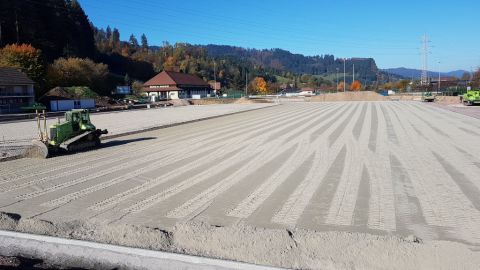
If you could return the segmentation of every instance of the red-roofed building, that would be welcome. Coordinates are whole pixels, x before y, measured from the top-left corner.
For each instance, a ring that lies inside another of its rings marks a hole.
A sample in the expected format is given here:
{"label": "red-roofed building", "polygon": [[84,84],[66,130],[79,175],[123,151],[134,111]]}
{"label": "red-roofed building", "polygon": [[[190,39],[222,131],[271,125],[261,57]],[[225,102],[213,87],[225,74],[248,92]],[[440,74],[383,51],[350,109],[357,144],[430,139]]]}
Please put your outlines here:
{"label": "red-roofed building", "polygon": [[206,97],[212,95],[212,89],[209,84],[198,77],[190,74],[170,71],[163,71],[145,83],[144,82],[143,90],[152,100],[169,99],[175,99],[192,98],[192,96]]}

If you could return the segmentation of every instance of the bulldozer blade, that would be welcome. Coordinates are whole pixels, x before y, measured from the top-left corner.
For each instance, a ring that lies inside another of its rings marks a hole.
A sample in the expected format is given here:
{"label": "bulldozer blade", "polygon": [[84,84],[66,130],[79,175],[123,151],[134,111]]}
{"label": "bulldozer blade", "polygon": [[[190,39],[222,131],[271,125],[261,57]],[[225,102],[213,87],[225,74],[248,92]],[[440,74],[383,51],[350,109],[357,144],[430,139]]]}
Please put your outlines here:
{"label": "bulldozer blade", "polygon": [[27,148],[24,154],[24,157],[31,158],[35,158],[44,159],[48,158],[49,155],[48,148],[42,141],[36,140],[32,140],[32,145]]}

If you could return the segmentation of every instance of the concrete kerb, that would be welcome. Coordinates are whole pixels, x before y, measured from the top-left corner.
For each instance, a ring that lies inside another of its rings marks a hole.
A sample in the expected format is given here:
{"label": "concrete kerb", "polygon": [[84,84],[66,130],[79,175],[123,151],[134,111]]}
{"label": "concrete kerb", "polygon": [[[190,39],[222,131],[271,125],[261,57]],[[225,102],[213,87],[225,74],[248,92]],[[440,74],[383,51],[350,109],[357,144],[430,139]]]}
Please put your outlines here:
{"label": "concrete kerb", "polygon": [[238,262],[200,257],[195,256],[133,248],[76,240],[14,232],[0,230],[0,255],[5,256],[20,256],[28,258],[40,259],[54,265],[60,265],[64,267],[76,267],[102,269],[183,269],[187,270],[191,269],[210,270],[239,269],[255,270],[266,269],[282,269],[280,268],[270,267]]}
{"label": "concrete kerb", "polygon": [[[271,104],[271,105],[259,108],[257,108],[241,111],[224,114],[213,116],[186,121],[175,123],[157,126],[148,128],[125,132],[117,134],[111,135],[102,136],[101,139],[102,141],[132,135],[138,134],[151,131],[163,129],[183,125],[203,121],[234,115],[268,108],[280,105],[282,104]],[[23,155],[18,155],[14,156],[10,156],[5,158],[0,158],[0,162],[4,162],[23,158]]]}

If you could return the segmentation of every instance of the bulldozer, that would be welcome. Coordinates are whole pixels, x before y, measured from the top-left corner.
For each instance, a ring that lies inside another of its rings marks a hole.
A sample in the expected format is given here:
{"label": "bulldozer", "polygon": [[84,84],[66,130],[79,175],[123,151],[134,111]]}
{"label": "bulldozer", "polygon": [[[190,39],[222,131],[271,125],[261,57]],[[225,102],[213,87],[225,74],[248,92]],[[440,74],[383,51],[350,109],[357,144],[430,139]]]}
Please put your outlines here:
{"label": "bulldozer", "polygon": [[100,136],[104,134],[108,134],[108,130],[100,130],[95,127],[90,120],[90,115],[88,110],[84,109],[76,109],[65,113],[65,121],[61,123],[59,118],[55,124],[49,126],[48,131],[47,128],[46,114],[44,110],[40,114],[37,110],[37,124],[39,135],[38,139],[32,141],[32,146],[26,152],[24,156],[36,158],[47,158],[53,154],[61,151],[68,152],[76,152],[88,149],[99,147],[101,143]]}
{"label": "bulldozer", "polygon": [[469,106],[476,104],[480,104],[480,90],[469,90],[461,97],[461,101],[462,99],[464,105]]}
{"label": "bulldozer", "polygon": [[422,92],[422,95],[421,100],[424,102],[434,102],[435,100],[435,96],[431,93],[433,92]]}

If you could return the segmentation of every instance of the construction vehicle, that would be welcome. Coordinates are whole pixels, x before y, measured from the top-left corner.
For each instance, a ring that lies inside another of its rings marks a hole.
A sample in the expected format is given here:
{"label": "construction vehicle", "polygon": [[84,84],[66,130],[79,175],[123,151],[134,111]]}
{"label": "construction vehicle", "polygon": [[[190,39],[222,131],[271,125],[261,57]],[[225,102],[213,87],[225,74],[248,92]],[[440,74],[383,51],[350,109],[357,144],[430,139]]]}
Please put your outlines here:
{"label": "construction vehicle", "polygon": [[464,105],[468,106],[476,104],[480,104],[480,90],[469,90],[461,97]]}
{"label": "construction vehicle", "polygon": [[434,102],[435,98],[435,96],[431,93],[433,92],[422,92],[422,95],[421,100],[424,102]]}
{"label": "construction vehicle", "polygon": [[50,126],[47,132],[46,114],[44,110],[42,114],[37,112],[37,125],[39,133],[39,139],[32,141],[33,146],[25,152],[27,157],[46,158],[57,152],[63,151],[70,152],[75,152],[98,147],[100,146],[100,136],[108,133],[107,129],[103,130],[97,129],[90,120],[89,111],[84,109],[77,109],[65,113],[65,121],[61,123],[59,118],[57,123]]}

